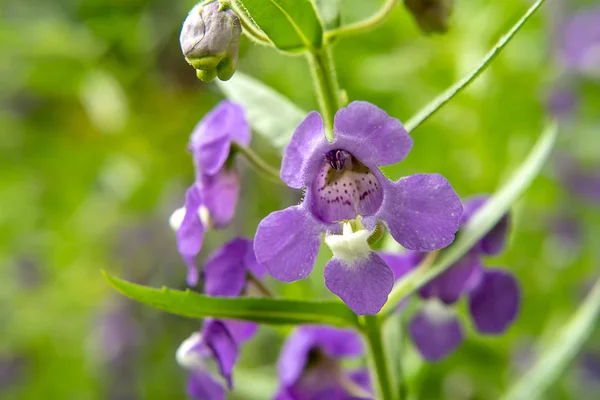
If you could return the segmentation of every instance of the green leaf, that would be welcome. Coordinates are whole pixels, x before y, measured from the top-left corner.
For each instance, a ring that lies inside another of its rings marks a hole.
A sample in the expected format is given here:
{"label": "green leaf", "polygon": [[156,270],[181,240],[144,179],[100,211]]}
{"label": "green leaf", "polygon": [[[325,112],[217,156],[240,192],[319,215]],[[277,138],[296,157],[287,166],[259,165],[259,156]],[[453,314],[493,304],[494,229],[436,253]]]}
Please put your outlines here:
{"label": "green leaf", "polygon": [[320,16],[323,23],[327,29],[334,29],[339,27],[341,23],[340,0],[315,0],[315,3]]}
{"label": "green leaf", "polygon": [[519,400],[523,399],[532,400],[543,398],[543,394],[550,386],[554,384],[564,370],[577,354],[594,330],[600,314],[600,278],[594,285],[583,304],[564,327],[557,333],[553,342],[541,355],[528,371],[508,392],[502,399],[507,400]]}
{"label": "green leaf", "polygon": [[220,88],[229,99],[240,104],[245,108],[247,117],[253,129],[280,150],[284,149],[289,142],[295,129],[308,113],[299,108],[285,97],[262,83],[240,72],[236,72],[232,78],[225,82],[217,82]]}
{"label": "green leaf", "polygon": [[236,11],[241,12],[250,19],[252,23],[266,34],[276,47],[284,51],[295,52],[322,48],[323,28],[314,6],[310,0],[234,0],[233,4]]}
{"label": "green leaf", "polygon": [[469,74],[456,83],[424,107],[404,125],[409,133],[413,131],[429,118],[442,108],[445,104],[462,91],[482,73],[500,53],[532,15],[541,7],[545,0],[538,0],[533,4],[521,18],[497,43],[486,55],[477,67]]}
{"label": "green leaf", "polygon": [[553,121],[546,128],[531,151],[526,159],[512,177],[503,187],[496,191],[471,219],[467,225],[459,232],[455,241],[447,248],[441,251],[440,255],[432,265],[424,263],[396,283],[382,312],[387,313],[392,312],[400,300],[411,294],[443,272],[467,253],[509,210],[511,206],[525,191],[540,172],[542,167],[549,156],[556,140],[558,125]]}
{"label": "green leaf", "polygon": [[123,294],[137,301],[167,312],[190,318],[203,318],[208,317],[244,320],[267,324],[324,324],[338,326],[354,326],[358,324],[356,315],[347,307],[341,303],[332,301],[310,301],[264,298],[230,298],[208,297],[189,290],[181,291],[165,288],[159,289],[147,287],[131,283],[112,276],[103,271],[104,278],[116,289]]}

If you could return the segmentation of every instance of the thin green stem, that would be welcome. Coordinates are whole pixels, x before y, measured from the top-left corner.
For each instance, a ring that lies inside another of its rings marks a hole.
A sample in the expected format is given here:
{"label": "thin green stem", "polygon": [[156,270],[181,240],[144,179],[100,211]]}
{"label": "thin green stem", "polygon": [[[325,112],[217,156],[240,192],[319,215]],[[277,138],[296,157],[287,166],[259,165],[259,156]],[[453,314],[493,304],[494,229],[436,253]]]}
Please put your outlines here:
{"label": "thin green stem", "polygon": [[324,37],[326,43],[331,41],[336,38],[347,36],[355,35],[372,29],[385,20],[399,0],[387,0],[383,7],[372,16],[364,20],[325,32]]}
{"label": "thin green stem", "polygon": [[325,135],[330,142],[333,141],[333,122],[335,114],[340,107],[340,92],[336,74],[331,53],[329,46],[323,48],[318,50],[314,50],[308,53],[309,59],[321,112],[325,123]]}
{"label": "thin green stem", "polygon": [[257,43],[270,46],[272,43],[270,39],[262,32],[258,29],[247,14],[243,6],[234,0],[230,2],[226,2],[222,4],[232,8],[236,13],[240,21],[244,33],[251,39],[257,42]]}
{"label": "thin green stem", "polygon": [[262,295],[260,296],[271,298],[273,297],[273,295],[269,289],[258,279],[257,279],[253,273],[248,272],[247,274],[247,278],[248,282],[252,284],[257,291]]}
{"label": "thin green stem", "polygon": [[236,152],[242,155],[246,160],[255,170],[257,172],[268,179],[277,183],[283,184],[280,178],[279,171],[268,164],[253,151],[249,147],[243,146],[236,142],[232,142],[232,151]]}
{"label": "thin green stem", "polygon": [[376,398],[382,400],[395,400],[394,392],[392,388],[392,383],[382,339],[381,324],[381,319],[373,315],[366,315],[363,320],[363,331],[367,339],[369,350],[369,355],[371,366],[371,371],[374,375],[373,383],[377,382]]}

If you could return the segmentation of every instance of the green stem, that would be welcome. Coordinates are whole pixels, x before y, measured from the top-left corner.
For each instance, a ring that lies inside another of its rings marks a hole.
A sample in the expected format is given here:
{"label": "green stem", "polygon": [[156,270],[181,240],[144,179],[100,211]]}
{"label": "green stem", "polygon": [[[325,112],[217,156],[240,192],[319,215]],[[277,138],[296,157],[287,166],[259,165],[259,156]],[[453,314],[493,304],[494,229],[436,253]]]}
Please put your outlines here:
{"label": "green stem", "polygon": [[373,315],[366,315],[363,320],[363,331],[367,340],[369,348],[369,355],[371,364],[371,371],[374,375],[373,383],[376,388],[376,398],[380,400],[392,400],[395,398],[391,382],[388,365],[382,339],[381,326],[381,319]]}
{"label": "green stem", "polygon": [[232,142],[231,150],[238,153],[242,155],[250,165],[254,168],[256,172],[277,183],[283,184],[280,178],[279,171],[268,164],[253,151],[249,147],[243,146],[236,142]]}
{"label": "green stem", "polygon": [[367,19],[335,29],[327,31],[324,35],[326,43],[331,41],[336,38],[347,36],[355,35],[372,29],[385,20],[399,0],[387,0],[381,9],[376,13]]}
{"label": "green stem", "polygon": [[331,143],[333,140],[333,123],[335,114],[340,107],[340,92],[331,53],[329,46],[309,52],[309,59],[321,111],[325,125],[325,135]]}

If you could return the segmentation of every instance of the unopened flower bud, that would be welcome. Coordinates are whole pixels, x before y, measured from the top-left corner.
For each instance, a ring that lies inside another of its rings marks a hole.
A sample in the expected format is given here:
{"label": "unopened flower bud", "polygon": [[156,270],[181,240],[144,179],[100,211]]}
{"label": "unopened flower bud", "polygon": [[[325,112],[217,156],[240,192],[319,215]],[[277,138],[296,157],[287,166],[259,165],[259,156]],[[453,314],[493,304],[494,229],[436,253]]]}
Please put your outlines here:
{"label": "unopened flower bud", "polygon": [[222,80],[228,80],[234,73],[237,65],[239,41],[242,30],[239,18],[231,9],[225,9],[217,2],[206,5],[198,4],[191,10],[183,24],[180,36],[180,42],[182,50],[187,62],[196,69],[198,78],[206,82],[211,81],[217,76]]}
{"label": "unopened flower bud", "polygon": [[450,18],[454,4],[454,0],[404,0],[405,5],[407,8],[413,15],[421,30],[427,33],[444,33],[448,30]]}

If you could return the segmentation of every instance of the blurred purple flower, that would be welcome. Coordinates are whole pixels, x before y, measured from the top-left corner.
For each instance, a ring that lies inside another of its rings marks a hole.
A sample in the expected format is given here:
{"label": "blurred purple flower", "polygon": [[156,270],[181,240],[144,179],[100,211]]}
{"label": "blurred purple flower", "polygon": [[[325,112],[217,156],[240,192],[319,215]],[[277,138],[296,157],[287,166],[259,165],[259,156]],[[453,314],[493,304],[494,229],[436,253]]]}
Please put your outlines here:
{"label": "blurred purple flower", "polygon": [[[183,342],[177,351],[176,356],[178,363],[190,371],[187,387],[188,395],[197,400],[216,400],[225,399],[226,390],[220,382],[219,376],[225,380],[227,388],[231,389],[233,385],[232,376],[232,371],[239,354],[239,346],[245,341],[252,337],[255,331],[256,325],[235,321],[206,319],[201,332],[196,332]],[[215,363],[218,371],[210,371],[210,362]]]}
{"label": "blurred purple flower", "polygon": [[576,95],[572,89],[566,88],[558,88],[551,91],[547,104],[548,109],[551,115],[558,117],[567,117],[571,115],[577,105],[578,99]]}
{"label": "blurred purple flower", "polygon": [[351,357],[355,358],[361,356],[363,352],[362,344],[358,335],[351,331],[322,326],[300,326],[287,339],[281,352],[278,365],[280,388],[274,400],[347,400],[363,398],[371,398],[371,390],[367,370],[345,371],[339,364],[339,359]]}
{"label": "blurred purple flower", "polygon": [[460,200],[447,180],[438,174],[418,174],[392,182],[383,175],[379,167],[403,161],[414,143],[399,120],[390,117],[380,108],[365,102],[354,102],[337,112],[334,124],[335,138],[332,144],[326,140],[323,120],[317,112],[311,112],[297,128],[284,154],[281,170],[281,178],[288,186],[298,189],[307,187],[303,204],[271,213],[258,226],[255,241],[255,249],[258,260],[274,278],[286,282],[306,278],[311,272],[319,250],[322,233],[327,232],[326,242],[332,250],[333,258],[325,268],[325,282],[328,288],[358,314],[376,314],[386,301],[394,280],[393,273],[383,260],[372,251],[367,241],[378,222],[385,222],[393,238],[407,248],[420,251],[428,251],[445,247],[453,241],[462,213]]}
{"label": "blurred purple flower", "polygon": [[596,7],[581,11],[572,15],[561,25],[557,36],[558,40],[557,47],[559,56],[567,68],[579,72],[597,76],[600,72],[600,7]]}
{"label": "blurred purple flower", "polygon": [[574,195],[592,203],[600,203],[600,166],[592,169],[582,167],[575,158],[564,153],[557,156],[556,167],[558,178],[565,188]]}
{"label": "blurred purple flower", "polygon": [[227,225],[232,219],[237,202],[239,189],[239,178],[237,172],[228,162],[232,141],[247,146],[250,141],[250,129],[245,117],[244,110],[240,106],[228,101],[223,101],[200,121],[192,133],[188,149],[192,154],[196,171],[196,182],[187,190],[184,208],[176,211],[171,218],[171,225],[176,230],[178,249],[188,267],[187,284],[194,287],[199,279],[195,259],[201,248],[205,230],[212,228],[221,228]]}
{"label": "blurred purple flower", "polygon": [[[480,333],[494,335],[502,334],[516,318],[520,302],[520,290],[516,279],[510,272],[499,269],[484,269],[481,258],[486,255],[497,255],[505,248],[510,222],[507,214],[462,258],[440,275],[421,288],[418,293],[424,301],[424,305],[413,317],[409,327],[410,334],[417,348],[424,358],[430,361],[441,360],[455,350],[463,342],[463,332],[459,322],[450,306],[454,304],[464,295],[468,296],[469,310],[476,328]],[[422,253],[409,252],[402,254],[381,254],[382,258],[397,272],[397,278],[416,267],[426,255]],[[475,213],[487,200],[487,196],[477,196],[465,202],[461,225],[465,225]]]}

